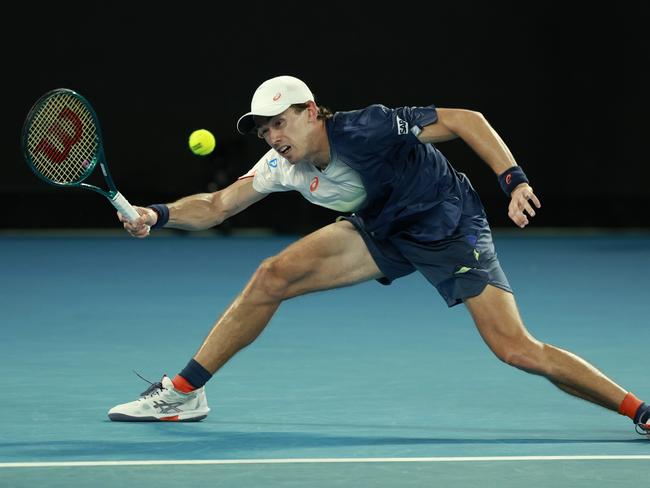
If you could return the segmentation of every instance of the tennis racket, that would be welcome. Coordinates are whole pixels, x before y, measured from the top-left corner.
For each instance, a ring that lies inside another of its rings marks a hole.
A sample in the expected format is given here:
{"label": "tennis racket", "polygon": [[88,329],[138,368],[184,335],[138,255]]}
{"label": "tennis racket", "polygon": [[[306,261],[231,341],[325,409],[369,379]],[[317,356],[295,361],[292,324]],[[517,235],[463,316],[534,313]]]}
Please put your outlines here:
{"label": "tennis racket", "polygon": [[[38,177],[50,184],[61,187],[78,187],[94,191],[106,197],[118,211],[132,221],[138,218],[139,214],[116,188],[106,162],[98,118],[89,102],[77,92],[63,87],[46,93],[35,102],[27,116],[22,130],[22,147],[25,159],[29,166]],[[101,168],[108,190],[84,182],[93,172],[98,163]]]}

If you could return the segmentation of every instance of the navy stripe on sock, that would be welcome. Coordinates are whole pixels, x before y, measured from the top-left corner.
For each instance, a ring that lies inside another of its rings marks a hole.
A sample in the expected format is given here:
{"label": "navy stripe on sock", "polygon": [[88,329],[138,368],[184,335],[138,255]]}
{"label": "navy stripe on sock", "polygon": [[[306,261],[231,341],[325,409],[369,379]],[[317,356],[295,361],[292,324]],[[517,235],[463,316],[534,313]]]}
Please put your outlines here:
{"label": "navy stripe on sock", "polygon": [[181,376],[187,380],[191,385],[198,389],[205,385],[209,381],[212,376],[213,375],[209,372],[195,360],[191,359],[185,367],[179,374]]}
{"label": "navy stripe on sock", "polygon": [[642,403],[637,410],[635,415],[634,422],[636,424],[642,423],[643,424],[647,423],[650,416],[650,406],[645,403]]}

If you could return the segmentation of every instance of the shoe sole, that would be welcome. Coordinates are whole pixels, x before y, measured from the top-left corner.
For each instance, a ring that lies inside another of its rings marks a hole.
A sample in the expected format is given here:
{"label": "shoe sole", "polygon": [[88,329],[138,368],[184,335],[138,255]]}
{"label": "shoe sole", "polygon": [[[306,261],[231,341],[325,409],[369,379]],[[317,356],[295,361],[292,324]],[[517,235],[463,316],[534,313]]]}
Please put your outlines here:
{"label": "shoe sole", "polygon": [[108,416],[111,421],[128,422],[198,422],[206,418],[207,414],[189,418],[179,418],[179,416],[163,417],[159,418],[148,416],[150,417],[134,417],[123,414],[109,414]]}

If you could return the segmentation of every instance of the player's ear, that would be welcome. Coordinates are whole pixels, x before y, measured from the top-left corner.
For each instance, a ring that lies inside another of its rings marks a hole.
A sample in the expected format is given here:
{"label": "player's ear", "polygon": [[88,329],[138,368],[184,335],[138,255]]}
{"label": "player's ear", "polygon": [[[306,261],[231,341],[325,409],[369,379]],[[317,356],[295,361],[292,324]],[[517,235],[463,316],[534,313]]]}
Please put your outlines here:
{"label": "player's ear", "polygon": [[307,103],[308,116],[309,122],[315,122],[318,118],[319,109],[318,108],[314,101],[311,100],[305,103]]}

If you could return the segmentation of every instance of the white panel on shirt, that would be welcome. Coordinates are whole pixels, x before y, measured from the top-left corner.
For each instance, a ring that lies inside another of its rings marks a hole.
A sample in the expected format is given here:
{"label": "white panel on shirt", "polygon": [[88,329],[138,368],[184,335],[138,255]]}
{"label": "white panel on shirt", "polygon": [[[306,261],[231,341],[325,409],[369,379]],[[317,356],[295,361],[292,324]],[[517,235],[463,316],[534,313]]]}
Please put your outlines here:
{"label": "white panel on shirt", "polygon": [[307,162],[301,162],[294,165],[290,163],[272,148],[260,159],[252,169],[240,178],[253,176],[253,188],[260,193],[268,193],[294,190],[299,192],[310,202],[339,212],[354,212],[360,208],[366,197],[366,192],[358,173],[345,164],[337,160],[332,160],[325,170],[321,171],[312,164]]}

